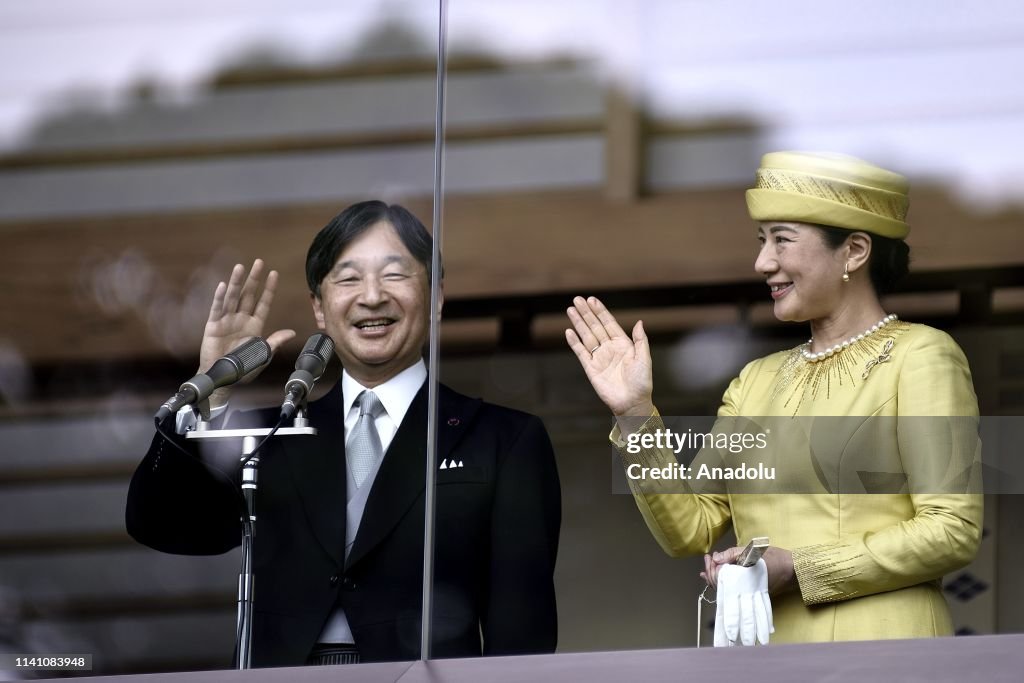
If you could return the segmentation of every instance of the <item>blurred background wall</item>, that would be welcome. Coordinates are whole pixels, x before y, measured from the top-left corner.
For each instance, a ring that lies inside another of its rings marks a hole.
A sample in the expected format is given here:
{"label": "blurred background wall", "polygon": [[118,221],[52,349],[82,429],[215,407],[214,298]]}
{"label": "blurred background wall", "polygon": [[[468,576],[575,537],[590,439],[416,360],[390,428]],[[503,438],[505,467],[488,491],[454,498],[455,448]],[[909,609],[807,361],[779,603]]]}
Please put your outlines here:
{"label": "blurred background wall", "polygon": [[[710,414],[730,378],[748,359],[804,341],[806,328],[776,324],[753,266],[757,242],[742,199],[762,153],[775,149],[828,149],[859,155],[912,177],[912,278],[885,305],[905,319],[932,323],[952,333],[969,354],[983,415],[1020,415],[1024,407],[1024,94],[1014,85],[1024,64],[1024,13],[1012,2],[863,2],[856,5],[789,0],[761,7],[750,3],[456,0],[450,3],[444,230],[446,297],[441,379],[463,391],[542,415],[555,442],[563,485],[564,518],[559,563],[560,651],[693,645],[699,562],[663,557],[627,496],[611,495],[610,421],[563,342],[564,310],[574,294],[600,293],[627,325],[642,317],[654,340],[657,403],[665,414]],[[235,263],[264,257],[282,276],[271,325],[299,330],[299,340],[238,398],[241,404],[272,404],[312,321],[302,269],[311,236],[347,203],[374,197],[405,204],[430,224],[437,4],[426,0],[171,2],[69,1],[0,7],[0,582],[0,646],[13,651],[93,653],[96,674],[230,666],[237,557],[169,557],[135,544],[122,530],[128,477],[149,444],[152,412],[196,367],[196,351],[213,289]],[[1018,495],[988,498],[985,541],[976,564],[946,580],[961,634],[1019,631],[1024,586],[1011,569],[1021,561]]]}

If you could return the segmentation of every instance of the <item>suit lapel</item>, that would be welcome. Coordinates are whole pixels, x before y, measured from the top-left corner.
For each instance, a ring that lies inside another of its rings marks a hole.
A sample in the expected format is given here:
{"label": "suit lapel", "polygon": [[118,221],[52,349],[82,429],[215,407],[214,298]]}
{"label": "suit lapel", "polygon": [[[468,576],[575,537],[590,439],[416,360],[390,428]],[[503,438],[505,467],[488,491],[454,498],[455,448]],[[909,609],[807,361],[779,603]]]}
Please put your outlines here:
{"label": "suit lapel", "polygon": [[438,408],[438,424],[437,428],[438,438],[437,461],[435,467],[448,458],[475,419],[483,400],[471,398],[456,392],[442,384],[439,385]]}
{"label": "suit lapel", "polygon": [[[408,512],[413,504],[424,505],[422,496],[425,486],[425,461],[427,430],[427,381],[414,399],[386,453],[368,498],[355,542],[348,559],[347,566],[351,567],[383,540]],[[437,463],[449,456],[475,415],[481,403],[480,399],[471,399],[439,385]]]}
{"label": "suit lapel", "polygon": [[310,404],[308,414],[311,425],[318,429],[317,437],[282,438],[283,449],[314,535],[339,566],[343,563],[345,539],[346,495],[346,473],[344,453],[344,417],[341,383],[339,380],[332,390],[322,398]]}

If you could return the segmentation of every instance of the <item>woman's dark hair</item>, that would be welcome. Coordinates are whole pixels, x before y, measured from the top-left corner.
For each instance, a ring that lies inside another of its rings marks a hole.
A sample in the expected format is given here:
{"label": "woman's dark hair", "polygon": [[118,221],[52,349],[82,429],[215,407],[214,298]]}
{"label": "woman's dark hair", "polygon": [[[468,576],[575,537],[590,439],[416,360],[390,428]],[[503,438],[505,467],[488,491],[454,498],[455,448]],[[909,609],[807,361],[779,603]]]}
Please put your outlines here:
{"label": "woman's dark hair", "polygon": [[359,202],[347,208],[332,219],[315,237],[307,253],[306,264],[306,278],[310,291],[319,299],[321,282],[328,275],[342,251],[360,235],[379,222],[386,221],[393,227],[400,240],[416,260],[426,268],[427,282],[431,281],[432,237],[425,227],[411,212],[396,203],[390,205],[378,200]]}
{"label": "woman's dark hair", "polygon": [[[870,236],[872,245],[869,263],[869,277],[877,295],[881,296],[892,292],[898,283],[909,271],[910,251],[908,245],[902,240],[866,233]],[[863,232],[821,225],[815,225],[821,231],[825,244],[832,250],[838,249],[853,232]]]}

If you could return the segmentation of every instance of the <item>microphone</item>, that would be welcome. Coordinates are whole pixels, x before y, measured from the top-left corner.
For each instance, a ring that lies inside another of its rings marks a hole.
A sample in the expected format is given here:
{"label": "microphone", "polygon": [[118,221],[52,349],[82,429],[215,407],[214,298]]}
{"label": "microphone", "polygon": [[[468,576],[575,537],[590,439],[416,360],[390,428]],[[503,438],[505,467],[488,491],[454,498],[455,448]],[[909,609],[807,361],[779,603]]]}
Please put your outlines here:
{"label": "microphone", "polygon": [[235,383],[252,371],[268,363],[272,354],[272,349],[262,337],[254,337],[229,352],[217,360],[206,373],[199,373],[181,385],[178,392],[162,405],[155,415],[157,422],[161,422],[184,406],[200,402],[206,399],[217,389]]}
{"label": "microphone", "polygon": [[281,419],[288,419],[292,417],[298,408],[310,394],[315,383],[323,374],[334,352],[334,343],[331,337],[324,333],[318,333],[311,336],[307,341],[295,364],[295,370],[289,378],[285,386],[286,396],[281,409]]}

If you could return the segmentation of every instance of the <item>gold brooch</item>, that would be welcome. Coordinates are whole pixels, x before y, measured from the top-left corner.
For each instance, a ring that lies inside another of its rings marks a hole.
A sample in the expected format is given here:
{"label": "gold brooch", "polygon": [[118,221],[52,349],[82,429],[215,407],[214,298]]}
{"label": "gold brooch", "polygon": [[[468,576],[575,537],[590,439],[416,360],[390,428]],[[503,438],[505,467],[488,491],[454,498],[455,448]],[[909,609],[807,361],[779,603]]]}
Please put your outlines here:
{"label": "gold brooch", "polygon": [[883,347],[882,352],[877,358],[869,360],[866,364],[862,375],[862,379],[866,379],[872,368],[879,364],[887,362],[891,359],[891,351],[893,347],[893,339],[889,338]]}

